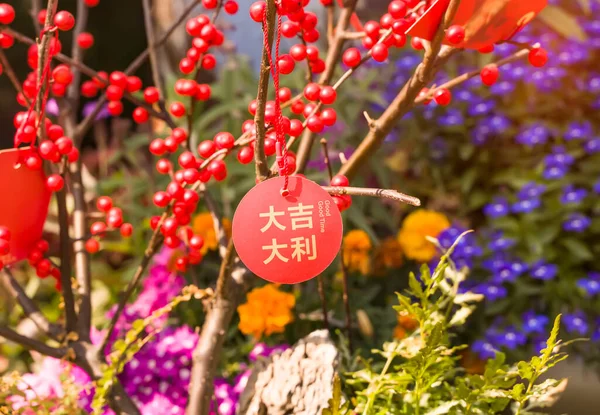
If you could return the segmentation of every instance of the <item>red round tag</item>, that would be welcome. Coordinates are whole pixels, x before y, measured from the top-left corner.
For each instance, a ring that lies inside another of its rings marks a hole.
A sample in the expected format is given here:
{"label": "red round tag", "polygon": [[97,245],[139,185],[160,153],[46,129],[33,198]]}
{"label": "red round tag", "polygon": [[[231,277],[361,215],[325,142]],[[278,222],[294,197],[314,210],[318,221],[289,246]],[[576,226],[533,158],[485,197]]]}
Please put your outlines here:
{"label": "red round tag", "polygon": [[303,282],[317,276],[329,266],[339,253],[343,234],[343,225],[341,215],[332,197],[317,184],[303,177],[293,176],[289,178],[288,188],[290,192],[288,196],[281,196],[281,190],[285,181],[283,177],[272,178],[257,185],[242,199],[234,215],[232,227],[232,238],[239,257],[252,273],[270,282],[290,284]]}

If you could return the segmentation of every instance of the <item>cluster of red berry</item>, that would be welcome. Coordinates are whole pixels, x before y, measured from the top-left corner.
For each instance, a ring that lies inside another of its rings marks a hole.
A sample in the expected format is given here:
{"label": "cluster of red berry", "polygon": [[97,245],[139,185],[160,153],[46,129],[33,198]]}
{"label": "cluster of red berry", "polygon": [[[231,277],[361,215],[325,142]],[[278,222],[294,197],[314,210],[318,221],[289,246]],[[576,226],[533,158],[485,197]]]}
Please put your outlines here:
{"label": "cluster of red berry", "polygon": [[107,231],[119,230],[122,237],[129,238],[133,232],[133,226],[129,223],[124,223],[122,209],[113,206],[113,202],[111,198],[106,196],[102,196],[97,199],[96,204],[97,209],[105,214],[105,221],[97,221],[92,224],[90,228],[90,232],[93,237],[87,240],[85,244],[86,249],[90,254],[97,253],[100,249],[99,239],[103,238],[106,235]]}

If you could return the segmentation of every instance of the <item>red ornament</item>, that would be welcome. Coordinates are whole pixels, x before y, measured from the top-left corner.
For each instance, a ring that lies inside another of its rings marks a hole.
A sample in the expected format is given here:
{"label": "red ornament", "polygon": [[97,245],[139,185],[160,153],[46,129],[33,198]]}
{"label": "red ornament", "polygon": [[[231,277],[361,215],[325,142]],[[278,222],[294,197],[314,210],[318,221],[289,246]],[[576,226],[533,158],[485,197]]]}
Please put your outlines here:
{"label": "red ornament", "polygon": [[232,232],[233,241],[241,260],[253,273],[270,282],[291,284],[305,281],[315,277],[321,273],[330,265],[337,255],[341,245],[343,230],[342,218],[332,197],[317,184],[303,177],[291,176],[288,184],[289,196],[280,195],[286,178],[279,177],[268,180],[257,185],[240,202],[233,219]]}
{"label": "red ornament", "polygon": [[[478,49],[500,42],[508,40],[532,20],[547,4],[547,0],[509,0],[499,7],[499,0],[462,0],[451,24],[464,27],[465,34],[464,41],[459,42],[461,48]],[[444,16],[450,0],[435,0],[408,31],[409,35],[428,40],[432,40]],[[446,44],[457,45],[451,41],[459,41],[459,36],[444,39]],[[490,14],[490,10],[495,10],[494,14]]]}
{"label": "red ornament", "polygon": [[[0,194],[5,195],[3,202],[0,206],[0,225],[10,231],[10,253],[5,256],[0,255],[0,261],[9,264],[26,258],[30,252],[41,238],[43,226],[46,218],[51,194],[46,185],[46,179],[42,169],[32,170],[26,167],[25,161],[29,148],[22,148],[0,151]],[[21,190],[27,188],[26,192]]]}

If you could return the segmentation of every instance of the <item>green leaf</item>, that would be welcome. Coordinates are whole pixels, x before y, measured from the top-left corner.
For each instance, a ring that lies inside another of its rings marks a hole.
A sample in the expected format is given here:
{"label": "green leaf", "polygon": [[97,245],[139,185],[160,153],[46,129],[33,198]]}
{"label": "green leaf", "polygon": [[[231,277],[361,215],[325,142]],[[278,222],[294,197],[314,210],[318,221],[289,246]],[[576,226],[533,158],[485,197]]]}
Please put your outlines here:
{"label": "green leaf", "polygon": [[561,8],[553,5],[548,5],[539,15],[544,22],[554,30],[568,38],[575,39],[582,42],[587,40],[587,37],[584,31],[578,23],[575,17],[565,11]]}
{"label": "green leaf", "polygon": [[585,243],[578,239],[572,238],[566,238],[561,240],[562,245],[568,250],[571,255],[576,258],[582,261],[588,261],[594,259],[594,255],[593,254]]}
{"label": "green leaf", "polygon": [[323,415],[341,415],[340,411],[342,394],[341,391],[341,382],[338,374],[336,372],[334,379],[332,394],[332,398],[328,401],[329,407],[323,410]]}
{"label": "green leaf", "polygon": [[559,314],[556,318],[554,322],[553,328],[549,337],[546,344],[546,348],[542,350],[542,364],[545,364],[549,359],[553,352],[553,351],[557,344],[558,335],[560,327],[561,315]]}

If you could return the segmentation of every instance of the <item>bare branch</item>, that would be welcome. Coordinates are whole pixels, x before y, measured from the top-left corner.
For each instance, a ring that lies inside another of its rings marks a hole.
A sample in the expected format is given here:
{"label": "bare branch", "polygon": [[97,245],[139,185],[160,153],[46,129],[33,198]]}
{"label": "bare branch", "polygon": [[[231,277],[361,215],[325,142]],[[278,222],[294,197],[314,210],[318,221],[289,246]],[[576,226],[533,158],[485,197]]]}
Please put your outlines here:
{"label": "bare branch", "polygon": [[22,85],[14,71],[3,49],[0,48],[0,62],[2,65],[7,76],[13,85],[17,93],[21,94],[24,99],[27,106],[30,106],[29,100],[23,93]]}
{"label": "bare branch", "polygon": [[204,188],[203,193],[205,203],[212,217],[217,241],[219,242],[219,253],[221,258],[225,257],[227,252],[228,238],[224,228],[222,220],[222,216],[219,211],[217,204],[211,194]]}
{"label": "bare branch", "polygon": [[235,265],[237,256],[232,242],[230,240],[225,257],[222,262],[217,285],[215,299],[202,328],[200,339],[193,354],[193,363],[189,393],[188,414],[201,415],[208,415],[210,410],[214,379],[217,366],[220,360],[221,352],[226,333],[237,306],[240,302],[245,291],[246,278],[248,271],[244,268],[236,268]]}
{"label": "bare branch", "polygon": [[389,189],[366,188],[350,187],[333,187],[327,186],[322,188],[332,195],[364,196],[388,199],[398,202],[405,203],[414,206],[420,206],[421,202],[418,198],[411,196]]}
{"label": "bare branch", "polygon": [[[257,95],[257,108],[255,118],[256,139],[255,144],[255,154],[256,176],[259,181],[263,181],[269,178],[270,174],[264,148],[264,143],[266,135],[265,118],[265,112],[267,100],[271,68],[270,64],[272,57],[269,53],[272,49],[275,28],[276,14],[276,6],[274,0],[268,0],[266,11],[266,24],[263,25],[263,29],[267,34],[268,45],[263,45],[263,49],[259,83]],[[272,64],[277,65],[277,61]]]}
{"label": "bare branch", "polygon": [[64,334],[64,330],[57,325],[49,322],[46,317],[17,281],[9,270],[5,268],[0,275],[0,283],[6,292],[7,291],[11,297],[15,298],[23,310],[25,314],[40,330],[53,339],[59,341]]}
{"label": "bare branch", "polygon": [[[83,33],[87,25],[88,15],[88,8],[86,5],[84,0],[77,0],[77,8],[76,25],[73,32],[72,58],[74,62],[82,62],[83,56],[83,50],[77,41],[80,34]],[[71,114],[72,119],[76,119],[76,115],[72,112],[77,111],[79,104],[79,93],[81,73],[80,68],[74,65],[71,70],[73,78],[72,82],[68,90],[67,95],[70,102],[72,115]]]}
{"label": "bare branch", "polygon": [[67,353],[67,349],[63,347],[55,348],[47,345],[41,342],[22,335],[5,325],[0,325],[0,336],[29,350],[35,351],[47,356],[53,357],[61,360]]}
{"label": "bare branch", "polygon": [[[160,98],[159,103],[162,112],[167,113],[164,102],[165,96],[166,98],[164,80],[158,66],[158,59],[156,51],[157,45],[156,45],[154,25],[151,10],[151,5],[150,0],[142,0],[144,15],[144,23],[148,46],[148,50],[152,75],[152,78],[156,88],[158,89]],[[170,128],[175,128],[172,124]]]}

